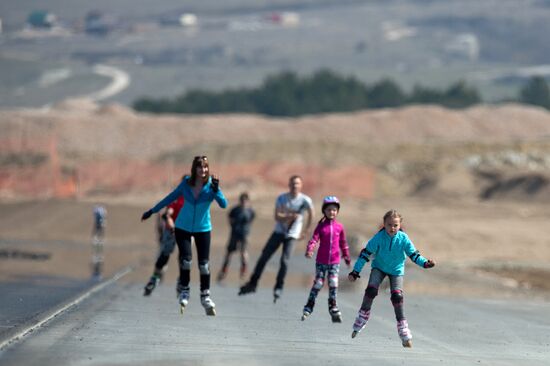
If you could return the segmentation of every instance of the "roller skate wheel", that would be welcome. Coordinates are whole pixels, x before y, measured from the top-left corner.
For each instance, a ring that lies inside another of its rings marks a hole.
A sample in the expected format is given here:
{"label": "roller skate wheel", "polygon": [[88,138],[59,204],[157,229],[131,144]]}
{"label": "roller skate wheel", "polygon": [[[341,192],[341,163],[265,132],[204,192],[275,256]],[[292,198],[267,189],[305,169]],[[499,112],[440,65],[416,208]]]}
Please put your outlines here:
{"label": "roller skate wheel", "polygon": [[206,315],[211,316],[215,316],[216,314],[215,308],[213,307],[205,309],[206,313]]}
{"label": "roller skate wheel", "polygon": [[351,335],[352,338],[355,338],[357,336],[358,332],[357,331],[353,331]]}
{"label": "roller skate wheel", "polygon": [[273,295],[274,295],[274,299],[273,301],[275,304],[280,297],[281,297],[282,293],[282,289],[275,289]]}
{"label": "roller skate wheel", "polygon": [[331,315],[332,322],[335,323],[341,323],[342,321],[341,315],[339,314],[335,314],[337,315]]}
{"label": "roller skate wheel", "polygon": [[256,287],[249,284],[244,284],[240,289],[238,294],[239,296],[248,294],[256,292]]}
{"label": "roller skate wheel", "polygon": [[408,348],[412,348],[412,340],[408,339],[410,340],[403,341],[402,343],[403,347]]}

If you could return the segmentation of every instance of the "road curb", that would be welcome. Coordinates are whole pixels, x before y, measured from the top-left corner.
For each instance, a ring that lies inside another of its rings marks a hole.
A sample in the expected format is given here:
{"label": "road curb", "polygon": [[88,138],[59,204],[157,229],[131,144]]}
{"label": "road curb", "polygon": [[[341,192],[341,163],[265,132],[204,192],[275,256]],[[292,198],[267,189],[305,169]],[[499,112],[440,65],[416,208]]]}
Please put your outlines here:
{"label": "road curb", "polygon": [[47,312],[38,319],[32,324],[27,326],[19,332],[0,343],[0,352],[5,350],[8,347],[20,341],[27,336],[31,334],[51,320],[62,314],[76,305],[80,303],[95,293],[100,291],[106,287],[111,285],[134,270],[134,266],[127,266],[115,274],[109,279],[98,284],[87,290],[72,300]]}

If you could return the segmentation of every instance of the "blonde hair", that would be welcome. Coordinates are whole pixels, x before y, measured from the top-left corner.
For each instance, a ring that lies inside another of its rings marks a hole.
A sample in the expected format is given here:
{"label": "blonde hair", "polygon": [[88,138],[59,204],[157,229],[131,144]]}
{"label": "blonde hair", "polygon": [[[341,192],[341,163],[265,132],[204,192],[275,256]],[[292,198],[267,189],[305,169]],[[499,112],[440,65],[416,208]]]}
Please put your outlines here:
{"label": "blonde hair", "polygon": [[396,211],[398,210],[392,209],[385,213],[385,214],[383,217],[383,224],[385,224],[385,223],[388,218],[399,218],[400,222],[404,221],[403,220],[401,214]]}

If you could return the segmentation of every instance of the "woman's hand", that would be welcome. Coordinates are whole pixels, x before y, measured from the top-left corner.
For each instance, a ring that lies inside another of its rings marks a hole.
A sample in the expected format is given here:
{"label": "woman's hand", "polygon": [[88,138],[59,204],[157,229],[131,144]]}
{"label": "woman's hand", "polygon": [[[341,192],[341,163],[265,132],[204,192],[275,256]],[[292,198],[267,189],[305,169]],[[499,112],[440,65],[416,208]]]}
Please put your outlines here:
{"label": "woman's hand", "polygon": [[151,210],[146,211],[142,214],[141,221],[144,221],[151,217],[151,216],[153,213],[154,212],[150,209]]}
{"label": "woman's hand", "polygon": [[217,193],[219,190],[219,176],[217,175],[212,175],[211,186],[214,193]]}

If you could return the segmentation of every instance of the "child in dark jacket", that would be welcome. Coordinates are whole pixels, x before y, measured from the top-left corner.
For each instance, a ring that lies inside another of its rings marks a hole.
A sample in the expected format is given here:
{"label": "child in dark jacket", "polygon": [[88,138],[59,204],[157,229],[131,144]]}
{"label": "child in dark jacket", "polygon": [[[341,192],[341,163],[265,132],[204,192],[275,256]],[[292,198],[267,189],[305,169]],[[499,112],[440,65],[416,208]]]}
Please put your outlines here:
{"label": "child in dark jacket", "polygon": [[250,232],[251,224],[255,217],[255,211],[250,205],[250,199],[248,193],[242,192],[239,198],[239,204],[233,207],[229,212],[228,216],[231,227],[231,234],[227,245],[227,249],[221,270],[218,274],[218,282],[222,281],[226,277],[232,253],[239,249],[241,262],[240,273],[240,279],[244,278],[247,270],[248,256],[247,247],[248,241],[247,239]]}

